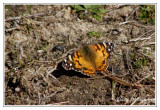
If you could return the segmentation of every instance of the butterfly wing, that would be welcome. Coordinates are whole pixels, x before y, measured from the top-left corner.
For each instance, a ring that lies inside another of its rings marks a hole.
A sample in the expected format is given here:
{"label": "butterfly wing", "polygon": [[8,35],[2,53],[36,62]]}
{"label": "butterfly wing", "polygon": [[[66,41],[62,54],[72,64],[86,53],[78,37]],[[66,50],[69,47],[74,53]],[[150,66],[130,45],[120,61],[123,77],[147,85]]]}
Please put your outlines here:
{"label": "butterfly wing", "polygon": [[110,53],[113,49],[113,44],[112,43],[108,43],[102,42],[104,43],[100,43],[93,45],[91,45],[91,48],[95,50],[92,51],[94,51],[96,55],[95,60],[96,70],[97,72],[101,72],[107,69],[108,65],[107,59],[108,59]]}
{"label": "butterfly wing", "polygon": [[113,46],[115,46],[111,43],[107,43],[103,42],[104,43],[100,43],[92,45],[88,45],[87,48],[83,48],[78,51],[75,52],[67,57],[62,64],[63,67],[67,70],[73,70],[83,73],[84,75],[93,76],[97,73],[95,72],[101,72],[107,69],[108,66],[107,59],[109,57],[109,53],[113,50]]}
{"label": "butterfly wing", "polygon": [[79,51],[74,52],[72,55],[70,55],[68,56],[66,60],[64,60],[64,63],[63,61],[62,66],[67,70],[72,70],[70,69],[80,72],[82,72],[84,75],[93,76],[95,75],[96,71],[92,64],[92,62],[86,60],[85,55],[83,55],[83,53]]}

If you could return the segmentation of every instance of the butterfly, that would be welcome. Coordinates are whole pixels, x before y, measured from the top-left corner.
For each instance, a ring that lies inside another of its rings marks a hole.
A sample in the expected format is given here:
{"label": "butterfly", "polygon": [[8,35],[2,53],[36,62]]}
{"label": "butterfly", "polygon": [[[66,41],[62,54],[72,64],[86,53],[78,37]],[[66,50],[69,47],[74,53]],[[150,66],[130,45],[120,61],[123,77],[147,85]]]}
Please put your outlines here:
{"label": "butterfly", "polygon": [[108,66],[108,62],[107,60],[109,57],[111,52],[113,51],[114,45],[113,43],[101,42],[96,44],[87,45],[77,51],[76,51],[69,55],[67,57],[62,63],[63,68],[66,70],[74,70],[80,72],[85,75],[90,76],[94,76],[96,73],[105,71],[106,70]]}

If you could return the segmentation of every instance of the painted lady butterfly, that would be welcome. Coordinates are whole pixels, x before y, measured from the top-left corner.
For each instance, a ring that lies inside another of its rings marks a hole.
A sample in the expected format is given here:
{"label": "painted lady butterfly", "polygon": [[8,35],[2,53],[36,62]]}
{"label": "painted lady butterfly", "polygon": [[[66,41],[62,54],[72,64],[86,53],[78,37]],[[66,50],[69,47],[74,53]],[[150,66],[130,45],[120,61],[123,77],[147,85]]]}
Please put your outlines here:
{"label": "painted lady butterfly", "polygon": [[84,75],[93,76],[98,72],[101,72],[106,70],[108,66],[107,60],[109,56],[111,51],[113,51],[114,45],[113,43],[101,42],[96,44],[84,46],[84,47],[75,52],[70,55],[63,61],[62,66],[67,70],[74,70],[83,73]]}

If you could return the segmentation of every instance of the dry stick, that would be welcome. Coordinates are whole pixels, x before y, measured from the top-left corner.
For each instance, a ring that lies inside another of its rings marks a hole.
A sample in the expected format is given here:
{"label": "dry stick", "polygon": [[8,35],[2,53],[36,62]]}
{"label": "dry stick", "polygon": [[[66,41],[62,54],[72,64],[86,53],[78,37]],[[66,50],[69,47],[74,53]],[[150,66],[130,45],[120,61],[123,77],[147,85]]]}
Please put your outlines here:
{"label": "dry stick", "polygon": [[151,42],[147,44],[147,46],[150,45],[155,45],[155,42]]}
{"label": "dry stick", "polygon": [[127,22],[130,18],[135,12],[136,11],[140,8],[138,6],[136,9],[132,11],[132,12],[128,18],[126,18],[126,20]]}
{"label": "dry stick", "polygon": [[144,28],[149,29],[154,29],[155,31],[155,27],[151,26],[146,26],[141,24],[137,22],[129,22],[129,24],[135,25],[135,26]]}
{"label": "dry stick", "polygon": [[131,87],[141,88],[143,86],[141,85],[134,84],[124,81],[121,79],[115,76],[111,75],[104,75],[111,79],[123,85]]}
{"label": "dry stick", "polygon": [[136,21],[124,21],[126,22],[122,22],[118,25],[120,26],[126,24],[130,24],[135,25],[135,26],[144,28],[149,29],[155,29],[155,27],[151,26],[147,26],[140,24]]}
{"label": "dry stick", "polygon": [[25,54],[24,53],[22,46],[20,46],[20,50],[21,54],[22,57],[27,58]]}
{"label": "dry stick", "polygon": [[108,39],[112,33],[112,28],[108,36]]}
{"label": "dry stick", "polygon": [[136,97],[136,101],[135,99],[134,102],[133,101],[131,105],[137,104],[136,103],[140,98],[139,96],[137,99]]}
{"label": "dry stick", "polygon": [[37,73],[38,75],[39,70],[45,65],[41,65],[41,66],[38,70],[37,69],[35,73]]}
{"label": "dry stick", "polygon": [[45,100],[52,97],[57,94],[57,91],[55,91],[55,92],[48,96],[46,96],[43,98],[41,99],[44,100]]}
{"label": "dry stick", "polygon": [[41,98],[39,91],[38,92],[38,102],[39,106],[41,103],[40,102],[42,101],[40,100]]}
{"label": "dry stick", "polygon": [[123,5],[119,5],[115,8],[119,9],[122,8],[126,6],[127,6],[129,5],[125,5],[121,4]]}
{"label": "dry stick", "polygon": [[149,74],[143,78],[136,83],[139,83],[144,80],[150,76],[150,74]]}
{"label": "dry stick", "polygon": [[68,101],[63,101],[65,102],[53,103],[55,105],[60,105],[68,103],[71,103]]}
{"label": "dry stick", "polygon": [[[115,91],[116,83],[113,79],[112,81],[112,100],[115,100]],[[113,73],[113,65],[112,67],[112,75]]]}
{"label": "dry stick", "polygon": [[149,37],[147,38],[137,38],[129,40],[129,42],[133,42],[141,40],[147,40],[152,38],[153,37]]}
{"label": "dry stick", "polygon": [[[111,74],[109,71],[106,71],[106,73],[103,73],[107,77],[123,85],[125,85],[125,86],[134,87],[134,88],[141,88],[141,87],[144,87],[147,86],[147,87],[155,87],[155,85],[141,85],[142,84],[130,83],[123,80]],[[106,74],[107,73],[107,74]]]}
{"label": "dry stick", "polygon": [[140,40],[147,40],[153,38],[151,37],[154,33],[154,32],[148,37],[147,38],[143,38],[143,36],[144,36],[150,32],[154,31],[155,30],[151,30],[143,34],[137,38],[129,40],[129,42],[134,42]]}
{"label": "dry stick", "polygon": [[19,20],[23,17],[28,18],[38,16],[43,16],[48,14],[46,13],[40,13],[38,14],[25,16],[17,17],[10,18],[5,20],[5,22],[11,22],[9,21]]}
{"label": "dry stick", "polygon": [[119,26],[130,23],[131,22],[136,22],[134,21],[124,21],[126,22],[121,22],[119,25]]}
{"label": "dry stick", "polygon": [[35,62],[42,63],[52,63],[54,61],[37,61]]}
{"label": "dry stick", "polygon": [[12,28],[10,28],[5,30],[5,32],[10,32],[14,30],[19,30],[20,28],[20,26]]}

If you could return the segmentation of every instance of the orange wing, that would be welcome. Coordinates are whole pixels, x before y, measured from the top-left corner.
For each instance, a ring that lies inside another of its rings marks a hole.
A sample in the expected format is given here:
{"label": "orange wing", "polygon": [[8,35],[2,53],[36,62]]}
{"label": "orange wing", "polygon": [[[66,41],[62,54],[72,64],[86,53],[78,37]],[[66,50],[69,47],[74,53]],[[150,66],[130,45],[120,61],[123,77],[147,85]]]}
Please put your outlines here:
{"label": "orange wing", "polygon": [[104,42],[102,43],[95,44],[93,45],[89,45],[83,48],[78,51],[74,52],[73,54],[68,56],[66,60],[64,60],[63,64],[62,62],[62,66],[67,70],[74,70],[80,72],[81,72],[86,75],[90,76],[94,76],[96,73],[97,72],[101,72],[107,69],[108,66],[107,61],[108,56],[109,58],[109,53],[112,51],[114,46],[113,43],[108,43]]}
{"label": "orange wing", "polygon": [[99,72],[106,70],[106,68],[108,67],[107,60],[108,56],[109,58],[109,53],[107,51],[105,46],[101,44],[97,44],[95,45],[90,45],[90,46],[92,50],[93,51],[94,51],[96,55],[95,60],[96,67],[96,71]]}
{"label": "orange wing", "polygon": [[80,71],[84,74],[90,76],[94,76],[96,72],[96,71],[92,63],[92,62],[86,60],[84,55],[83,55],[78,51],[76,52],[75,52],[72,58],[75,68],[75,70]]}

